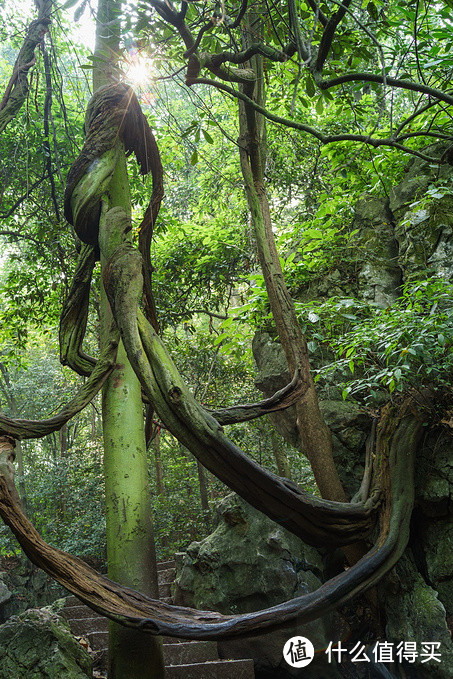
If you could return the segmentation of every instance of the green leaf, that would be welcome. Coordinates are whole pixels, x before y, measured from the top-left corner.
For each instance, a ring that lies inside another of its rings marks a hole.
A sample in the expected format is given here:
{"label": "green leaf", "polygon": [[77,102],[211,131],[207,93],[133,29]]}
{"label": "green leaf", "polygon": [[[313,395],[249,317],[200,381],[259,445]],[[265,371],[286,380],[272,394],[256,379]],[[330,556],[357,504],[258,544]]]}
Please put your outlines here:
{"label": "green leaf", "polygon": [[213,144],[214,142],[214,141],[211,135],[204,129],[202,129],[202,132],[205,139],[208,143]]}
{"label": "green leaf", "polygon": [[196,149],[192,154],[190,161],[191,165],[193,166],[197,164],[198,162],[199,157],[198,156],[198,152]]}
{"label": "green leaf", "polygon": [[149,26],[150,19],[146,16],[142,16],[137,22],[135,26],[135,31],[139,32],[143,30]]}
{"label": "green leaf", "polygon": [[367,10],[370,16],[375,20],[379,19],[379,15],[378,10],[376,6],[373,2],[369,2],[367,5]]}
{"label": "green leaf", "polygon": [[61,9],[68,9],[76,5],[79,1],[80,0],[68,0],[62,5]]}
{"label": "green leaf", "polygon": [[308,74],[306,81],[306,91],[308,96],[312,97],[315,95],[316,91],[316,87],[313,78],[309,75]]}

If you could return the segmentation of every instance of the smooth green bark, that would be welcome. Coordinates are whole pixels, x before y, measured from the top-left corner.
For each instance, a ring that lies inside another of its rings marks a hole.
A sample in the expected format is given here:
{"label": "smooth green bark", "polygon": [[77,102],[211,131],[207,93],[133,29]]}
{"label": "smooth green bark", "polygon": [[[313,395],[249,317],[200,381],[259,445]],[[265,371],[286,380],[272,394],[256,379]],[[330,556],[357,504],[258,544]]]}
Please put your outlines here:
{"label": "smooth green bark", "polygon": [[[103,387],[102,399],[106,509],[108,578],[158,599],[157,573],[149,491],[143,409],[140,384],[128,360],[122,342],[119,344],[116,366]],[[111,622],[109,626],[109,679],[164,679],[162,640]],[[98,12],[96,56],[108,60],[108,64],[96,60],[93,81],[95,89],[111,82],[111,75],[115,71],[119,30],[118,21],[122,4],[117,0],[99,0]],[[126,160],[123,145],[119,141],[116,147],[117,164],[104,198],[106,209],[121,205],[129,216],[131,209]],[[103,288],[101,294],[101,346],[108,342],[112,326],[112,314]],[[119,244],[122,235],[113,233],[106,234],[105,209],[100,221],[99,239],[110,248]],[[101,269],[105,263],[105,257],[101,254]]]}

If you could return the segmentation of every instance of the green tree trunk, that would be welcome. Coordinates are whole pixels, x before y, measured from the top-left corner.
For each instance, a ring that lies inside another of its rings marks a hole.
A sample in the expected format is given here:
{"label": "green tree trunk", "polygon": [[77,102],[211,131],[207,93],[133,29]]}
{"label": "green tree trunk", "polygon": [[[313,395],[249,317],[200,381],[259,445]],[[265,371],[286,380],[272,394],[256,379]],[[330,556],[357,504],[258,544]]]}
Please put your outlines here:
{"label": "green tree trunk", "polygon": [[[103,387],[102,398],[106,508],[108,574],[111,579],[158,599],[157,573],[150,501],[143,409],[140,384],[128,360],[121,342],[118,351],[116,367]],[[109,629],[109,679],[160,679],[164,677],[162,639],[110,622]],[[121,4],[118,0],[99,0],[96,45],[96,56],[109,60],[108,66],[97,66],[103,62],[96,60],[93,79],[95,89],[110,82],[118,51],[119,20]],[[105,197],[109,208],[120,206],[131,214],[130,195],[125,154],[123,150]],[[112,315],[105,292],[101,289],[101,344],[107,342],[112,323]],[[101,217],[100,233],[106,224]],[[101,268],[106,264],[101,260]]]}

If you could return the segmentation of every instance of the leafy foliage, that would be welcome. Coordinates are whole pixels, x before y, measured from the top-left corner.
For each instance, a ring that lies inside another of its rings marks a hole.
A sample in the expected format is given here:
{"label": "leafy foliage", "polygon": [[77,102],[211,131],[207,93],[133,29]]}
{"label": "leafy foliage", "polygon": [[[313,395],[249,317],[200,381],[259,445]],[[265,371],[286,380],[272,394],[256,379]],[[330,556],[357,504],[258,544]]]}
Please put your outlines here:
{"label": "leafy foliage", "polygon": [[333,381],[340,385],[344,399],[349,397],[371,403],[389,394],[429,384],[448,387],[451,382],[453,367],[451,347],[453,342],[453,325],[452,284],[438,277],[425,280],[408,282],[404,287],[402,296],[392,305],[383,309],[358,300],[333,298],[321,303],[298,304],[298,310],[310,341],[309,348],[315,353],[321,346],[334,360],[317,369],[316,381]]}

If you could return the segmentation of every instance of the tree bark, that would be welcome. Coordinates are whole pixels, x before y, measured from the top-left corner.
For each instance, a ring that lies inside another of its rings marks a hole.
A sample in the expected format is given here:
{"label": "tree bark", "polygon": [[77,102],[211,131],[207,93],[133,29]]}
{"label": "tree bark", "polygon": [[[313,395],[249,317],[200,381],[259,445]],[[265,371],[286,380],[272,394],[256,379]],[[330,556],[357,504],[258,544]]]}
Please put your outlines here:
{"label": "tree bark", "polygon": [[[102,395],[108,574],[110,578],[158,599],[157,570],[150,501],[143,410],[140,384],[127,358],[123,343],[119,343],[116,366],[103,387]],[[109,622],[108,679],[162,679],[165,673],[161,638],[149,637],[139,630],[128,629],[114,622]],[[95,56],[108,60],[107,67],[95,67],[93,75],[94,89],[111,83],[119,50],[118,41],[121,4],[120,0],[99,0]],[[126,160],[123,144],[119,141],[119,159],[104,199],[108,208],[120,206],[130,215],[131,209]],[[112,313],[103,287],[101,293],[101,349],[108,344],[113,326]],[[105,219],[101,216],[98,235],[111,247],[116,233],[104,237]],[[101,271],[109,254],[101,251]]]}
{"label": "tree bark", "polygon": [[[241,166],[247,198],[256,237],[258,255],[275,324],[291,375],[299,368],[306,391],[296,404],[297,424],[303,451],[309,460],[319,489],[323,498],[344,502],[346,497],[333,459],[331,433],[322,418],[309,364],[307,343],[297,319],[294,304],[286,286],[275,242],[264,177],[264,168],[266,155],[265,126],[264,118],[248,105],[240,102],[239,109],[240,138],[239,142]],[[245,93],[260,105],[264,106],[265,96],[262,57],[258,55],[253,58],[252,65],[257,76],[254,90]],[[257,25],[254,21],[253,30],[256,35]],[[244,48],[248,46],[246,32]]]}
{"label": "tree bark", "polygon": [[291,479],[291,471],[288,458],[283,450],[275,432],[271,432],[271,443],[274,457],[276,462],[278,473],[281,476],[288,479]]}
{"label": "tree bark", "polygon": [[208,529],[210,528],[210,510],[208,497],[206,477],[205,470],[202,464],[197,460],[197,469],[199,485],[200,494],[200,498],[203,515],[203,519],[205,524]]}

